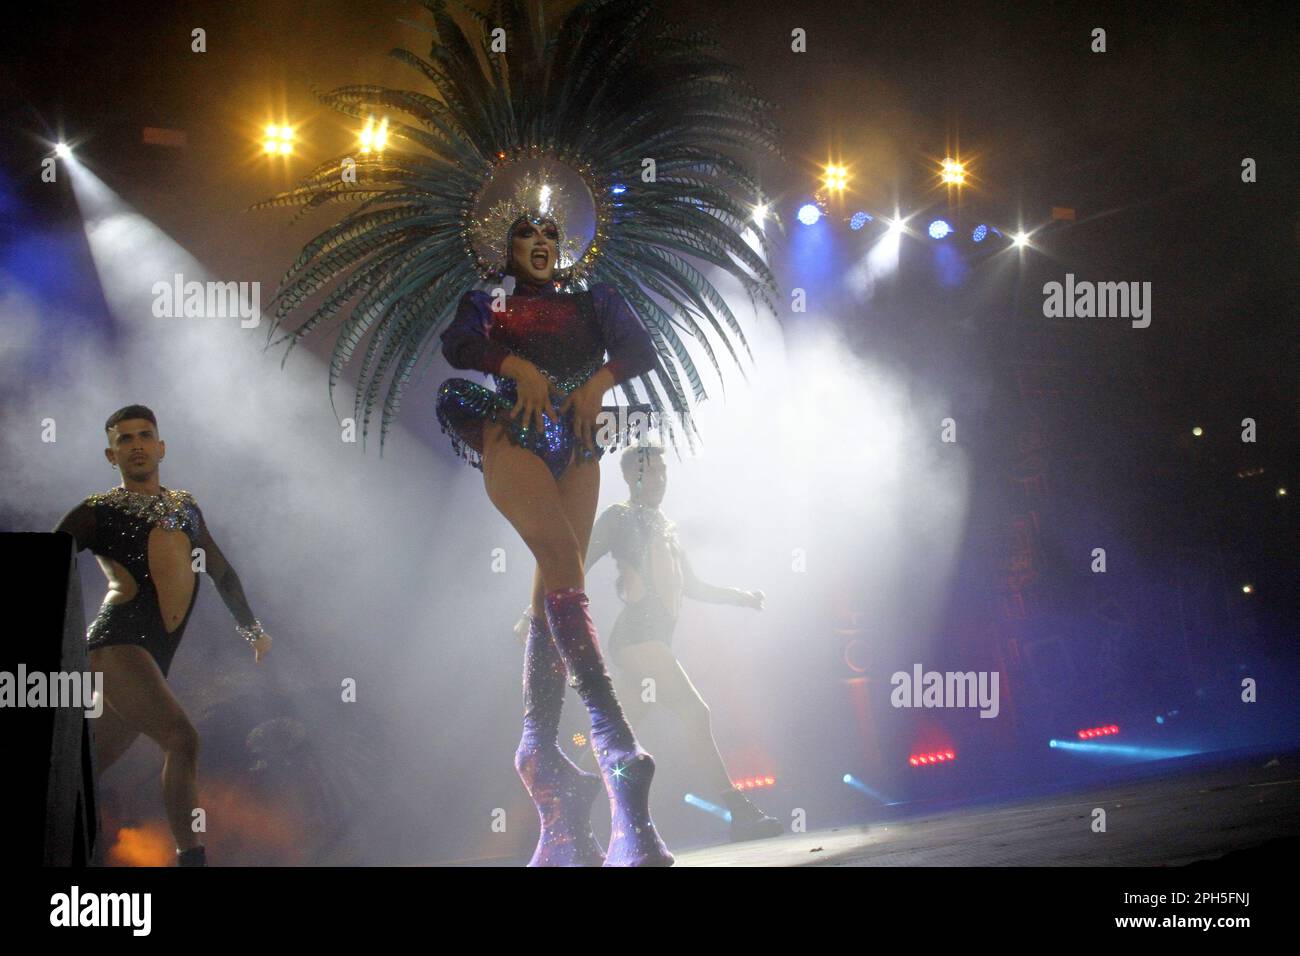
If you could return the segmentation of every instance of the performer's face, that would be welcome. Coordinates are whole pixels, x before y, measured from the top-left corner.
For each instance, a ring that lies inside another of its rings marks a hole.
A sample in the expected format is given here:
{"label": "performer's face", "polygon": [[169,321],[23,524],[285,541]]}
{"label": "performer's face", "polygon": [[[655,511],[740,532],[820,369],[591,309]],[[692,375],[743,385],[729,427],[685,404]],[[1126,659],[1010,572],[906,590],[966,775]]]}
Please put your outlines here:
{"label": "performer's face", "polygon": [[544,219],[539,227],[526,220],[516,225],[512,238],[512,256],[515,274],[539,282],[552,281],[558,257],[558,230],[554,222]]}
{"label": "performer's face", "polygon": [[666,492],[667,478],[666,464],[662,455],[646,455],[644,461],[644,468],[640,462],[632,465],[626,476],[633,500],[653,506],[659,506]]}
{"label": "performer's face", "polygon": [[109,447],[105,449],[105,455],[110,462],[118,466],[123,476],[134,481],[146,481],[157,472],[159,463],[165,455],[165,443],[158,438],[156,426],[146,419],[124,419],[108,430]]}

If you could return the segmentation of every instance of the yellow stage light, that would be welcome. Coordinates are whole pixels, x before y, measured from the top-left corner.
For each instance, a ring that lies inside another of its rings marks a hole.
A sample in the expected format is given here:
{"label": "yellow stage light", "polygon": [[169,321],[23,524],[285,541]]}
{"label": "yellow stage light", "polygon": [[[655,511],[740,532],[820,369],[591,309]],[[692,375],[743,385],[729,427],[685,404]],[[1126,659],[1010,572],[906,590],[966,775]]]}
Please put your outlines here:
{"label": "yellow stage light", "polygon": [[293,128],[288,125],[267,124],[264,133],[263,151],[269,155],[274,154],[289,155],[292,151],[292,144]]}

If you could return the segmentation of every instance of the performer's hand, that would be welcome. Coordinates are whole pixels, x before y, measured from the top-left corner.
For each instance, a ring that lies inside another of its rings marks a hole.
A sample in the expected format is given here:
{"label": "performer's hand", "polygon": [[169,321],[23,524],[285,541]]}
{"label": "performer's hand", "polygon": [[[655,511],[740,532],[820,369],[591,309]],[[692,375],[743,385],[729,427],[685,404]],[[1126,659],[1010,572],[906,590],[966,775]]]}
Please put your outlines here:
{"label": "performer's hand", "polygon": [[269,635],[262,633],[252,644],[255,654],[255,663],[260,663],[264,657],[269,651],[273,642]]}
{"label": "performer's hand", "polygon": [[529,608],[525,608],[519,619],[514,626],[514,630],[517,636],[521,639],[526,640],[531,626],[531,614]]}
{"label": "performer's hand", "polygon": [[566,415],[571,408],[574,412],[573,427],[578,440],[593,453],[596,451],[596,434],[597,420],[602,408],[602,398],[611,386],[611,375],[605,369],[601,369],[586,382],[570,393],[561,406],[560,411],[561,416]]}
{"label": "performer's hand", "polygon": [[744,592],[745,598],[743,602],[743,606],[751,607],[756,610],[762,610],[764,606],[765,595],[763,591],[759,590],[750,591]]}
{"label": "performer's hand", "polygon": [[510,417],[526,428],[535,428],[539,431],[544,429],[543,413],[557,421],[559,417],[550,399],[550,382],[532,362],[512,354],[501,365],[501,375],[514,379],[517,384],[517,400],[510,412]]}

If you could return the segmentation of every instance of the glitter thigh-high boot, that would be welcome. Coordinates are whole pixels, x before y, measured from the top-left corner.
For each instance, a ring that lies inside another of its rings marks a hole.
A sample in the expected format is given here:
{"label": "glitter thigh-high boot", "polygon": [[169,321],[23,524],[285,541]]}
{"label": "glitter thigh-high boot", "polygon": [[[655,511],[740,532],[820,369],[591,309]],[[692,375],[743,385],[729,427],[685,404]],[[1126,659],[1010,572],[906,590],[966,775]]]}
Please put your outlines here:
{"label": "glitter thigh-high boot", "polygon": [[540,825],[539,841],[528,866],[601,866],[605,856],[592,833],[589,820],[591,807],[602,786],[599,778],[576,767],[558,746],[557,735],[566,686],[566,669],[544,621],[530,615],[531,622],[525,651],[523,683],[524,705],[524,730],[515,757],[515,767],[538,810]]}
{"label": "glitter thigh-high boot", "polygon": [[606,866],[671,866],[675,860],[655,830],[649,811],[649,790],[655,767],[653,758],[639,746],[618,702],[599,648],[597,633],[588,612],[588,599],[583,589],[571,587],[548,592],[545,599],[547,617],[556,646],[575,682],[592,721],[592,738],[611,808],[611,834],[605,861]]}

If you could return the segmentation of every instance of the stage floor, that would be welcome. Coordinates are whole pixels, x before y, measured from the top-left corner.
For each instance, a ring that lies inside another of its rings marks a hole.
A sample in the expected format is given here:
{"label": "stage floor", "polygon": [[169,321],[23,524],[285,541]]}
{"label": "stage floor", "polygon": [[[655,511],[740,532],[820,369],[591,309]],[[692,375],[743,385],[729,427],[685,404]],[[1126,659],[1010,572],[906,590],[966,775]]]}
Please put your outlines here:
{"label": "stage floor", "polygon": [[[767,840],[673,852],[680,866],[1177,866],[1256,848],[1273,841],[1300,838],[1300,751],[1238,760],[1212,769],[1199,769],[1043,797],[893,819],[874,824],[835,828]],[[1097,806],[1105,809],[1107,833],[1091,831],[1092,812]]]}

